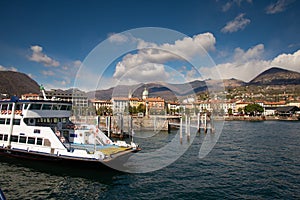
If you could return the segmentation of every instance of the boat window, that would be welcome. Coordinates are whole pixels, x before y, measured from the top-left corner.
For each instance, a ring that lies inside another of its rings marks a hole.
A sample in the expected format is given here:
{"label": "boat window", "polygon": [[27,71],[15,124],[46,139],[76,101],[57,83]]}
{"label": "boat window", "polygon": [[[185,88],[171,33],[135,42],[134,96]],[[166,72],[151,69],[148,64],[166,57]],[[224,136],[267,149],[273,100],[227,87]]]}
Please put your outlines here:
{"label": "boat window", "polygon": [[55,110],[60,110],[60,105],[53,105],[52,109]]}
{"label": "boat window", "polygon": [[8,117],[6,120],[6,125],[10,124],[10,119]]}
{"label": "boat window", "polygon": [[7,110],[8,104],[2,104],[2,108],[0,109],[4,110]]}
{"label": "boat window", "polygon": [[43,104],[31,104],[29,108],[29,110],[40,110],[42,105]]}
{"label": "boat window", "polygon": [[43,104],[42,109],[43,110],[51,110],[52,106],[52,104]]}
{"label": "boat window", "polygon": [[28,137],[28,142],[26,143],[31,144],[35,144],[35,138],[33,137]]}
{"label": "boat window", "polygon": [[67,110],[67,105],[61,105],[61,110]]}
{"label": "boat window", "polygon": [[43,139],[41,138],[37,138],[37,143],[35,144],[39,145],[43,145],[42,144]]}
{"label": "boat window", "polygon": [[58,123],[58,118],[53,118],[53,123]]}
{"label": "boat window", "polygon": [[5,119],[4,118],[0,118],[0,124],[5,124]]}
{"label": "boat window", "polygon": [[26,141],[27,137],[23,136],[20,136],[19,141],[19,143],[26,143]]}
{"label": "boat window", "polygon": [[0,134],[0,140],[4,139],[3,138],[3,134]]}
{"label": "boat window", "polygon": [[67,109],[68,111],[72,110],[72,106],[68,106]]}
{"label": "boat window", "polygon": [[23,110],[26,110],[28,108],[29,104],[25,103],[27,104],[23,104]]}
{"label": "boat window", "polygon": [[12,137],[11,135],[11,142],[18,142],[18,136],[13,135]]}
{"label": "boat window", "polygon": [[6,141],[8,140],[8,135],[4,135],[3,140]]}
{"label": "boat window", "polygon": [[15,110],[22,110],[22,104],[16,104]]}
{"label": "boat window", "polygon": [[39,134],[40,134],[40,129],[34,129],[34,133]]}
{"label": "boat window", "polygon": [[13,122],[14,125],[20,125],[20,119],[14,119]]}

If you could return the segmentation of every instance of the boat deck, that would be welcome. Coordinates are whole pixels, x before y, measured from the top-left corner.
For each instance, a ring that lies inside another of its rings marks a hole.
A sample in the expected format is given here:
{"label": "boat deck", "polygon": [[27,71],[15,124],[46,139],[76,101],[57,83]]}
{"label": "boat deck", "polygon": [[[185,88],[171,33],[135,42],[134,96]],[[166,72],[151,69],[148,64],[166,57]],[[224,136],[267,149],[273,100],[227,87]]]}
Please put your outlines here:
{"label": "boat deck", "polygon": [[[96,147],[96,151],[99,151],[108,156],[122,152],[124,152],[130,150],[131,148],[115,146],[116,145],[108,145],[104,146],[98,145]],[[72,147],[76,149],[85,149],[89,151],[91,153],[93,153],[95,149],[94,145],[86,144],[72,144]]]}

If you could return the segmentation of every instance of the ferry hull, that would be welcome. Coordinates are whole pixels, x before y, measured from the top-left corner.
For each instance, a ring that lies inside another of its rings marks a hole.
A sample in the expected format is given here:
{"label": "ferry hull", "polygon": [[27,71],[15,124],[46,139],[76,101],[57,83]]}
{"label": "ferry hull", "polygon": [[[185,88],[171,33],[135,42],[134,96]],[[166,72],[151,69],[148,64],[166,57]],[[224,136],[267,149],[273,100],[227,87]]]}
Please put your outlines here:
{"label": "ferry hull", "polygon": [[122,167],[122,166],[128,159],[131,155],[140,150],[132,151],[132,150],[117,156],[106,161],[101,161],[94,159],[76,158],[63,156],[59,156],[39,153],[33,152],[23,151],[25,150],[14,149],[0,148],[0,160],[19,162],[21,163],[28,162],[33,163],[33,162],[46,164],[45,166],[47,167],[47,164],[55,165],[62,167],[72,167],[72,169],[79,169],[83,170],[90,169],[106,169],[115,170],[119,168],[118,166]]}

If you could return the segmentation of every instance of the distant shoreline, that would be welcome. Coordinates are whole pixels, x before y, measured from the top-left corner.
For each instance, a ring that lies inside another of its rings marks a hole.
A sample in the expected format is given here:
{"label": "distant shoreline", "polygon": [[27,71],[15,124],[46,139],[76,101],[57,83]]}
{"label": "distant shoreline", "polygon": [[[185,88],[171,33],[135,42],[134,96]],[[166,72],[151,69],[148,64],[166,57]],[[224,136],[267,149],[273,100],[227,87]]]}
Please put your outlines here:
{"label": "distant shoreline", "polygon": [[225,121],[299,121],[298,117],[294,116],[290,117],[274,116],[227,116],[223,119],[225,119]]}

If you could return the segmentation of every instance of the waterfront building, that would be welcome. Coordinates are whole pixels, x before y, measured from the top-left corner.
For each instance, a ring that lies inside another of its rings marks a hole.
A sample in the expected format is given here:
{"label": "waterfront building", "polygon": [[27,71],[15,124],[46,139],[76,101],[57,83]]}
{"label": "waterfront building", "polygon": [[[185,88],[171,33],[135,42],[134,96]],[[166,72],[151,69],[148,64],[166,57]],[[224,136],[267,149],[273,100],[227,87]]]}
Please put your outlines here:
{"label": "waterfront building", "polygon": [[289,103],[285,105],[289,106],[296,106],[300,108],[300,101],[295,101],[291,102],[289,102]]}
{"label": "waterfront building", "polygon": [[235,107],[234,111],[235,113],[239,113],[240,110],[244,110],[245,106],[249,105],[250,104],[252,103],[250,102],[245,102],[239,101],[235,103]]}
{"label": "waterfront building", "polygon": [[140,99],[136,97],[132,97],[130,98],[129,99],[129,105],[132,107],[136,107],[137,108],[140,104],[144,104],[144,102]]}
{"label": "waterfront building", "polygon": [[125,97],[113,97],[111,101],[112,103],[112,107],[113,113],[114,115],[119,113],[123,113],[128,111],[129,103],[129,98]]}
{"label": "waterfront building", "polygon": [[147,98],[144,100],[148,106],[149,114],[165,114],[165,108],[166,108],[165,104],[165,100],[160,97],[153,97],[151,98]]}
{"label": "waterfront building", "polygon": [[112,108],[112,102],[109,100],[103,100],[91,99],[90,102],[91,105],[95,107],[96,110],[99,110],[101,108]]}
{"label": "waterfront building", "polygon": [[42,99],[39,94],[32,93],[28,93],[26,94],[22,94],[21,97],[22,100],[38,100]]}

